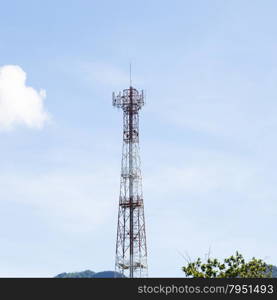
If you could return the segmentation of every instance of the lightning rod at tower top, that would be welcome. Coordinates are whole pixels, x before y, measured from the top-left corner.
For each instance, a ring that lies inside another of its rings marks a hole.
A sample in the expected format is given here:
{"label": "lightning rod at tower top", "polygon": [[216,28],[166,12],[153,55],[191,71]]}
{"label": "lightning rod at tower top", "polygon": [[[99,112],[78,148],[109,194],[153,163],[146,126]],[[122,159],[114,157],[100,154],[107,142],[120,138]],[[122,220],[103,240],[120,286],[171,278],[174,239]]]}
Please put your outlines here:
{"label": "lightning rod at tower top", "polygon": [[144,92],[138,90],[132,86],[131,67],[130,63],[130,86],[117,94],[113,93],[113,106],[123,110],[123,143],[121,165],[120,184],[119,203],[117,227],[115,267],[115,271],[131,278],[136,277],[147,277],[148,273],[147,258],[146,236],[144,210],[144,202],[142,188],[142,181],[139,150],[139,112],[144,104]]}

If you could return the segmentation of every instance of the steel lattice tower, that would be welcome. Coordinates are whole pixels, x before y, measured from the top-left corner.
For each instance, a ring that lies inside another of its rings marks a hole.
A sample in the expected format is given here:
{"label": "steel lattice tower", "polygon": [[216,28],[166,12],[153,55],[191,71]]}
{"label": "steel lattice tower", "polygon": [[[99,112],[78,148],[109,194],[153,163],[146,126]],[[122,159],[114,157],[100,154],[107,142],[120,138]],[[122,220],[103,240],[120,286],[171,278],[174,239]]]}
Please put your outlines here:
{"label": "steel lattice tower", "polygon": [[136,277],[147,277],[147,256],[146,237],[142,185],[142,181],[140,165],[139,146],[139,111],[144,104],[144,96],[143,91],[140,92],[131,86],[116,95],[113,92],[113,106],[123,109],[123,143],[121,171],[119,206],[117,232],[116,249],[115,270],[120,273],[131,278]]}

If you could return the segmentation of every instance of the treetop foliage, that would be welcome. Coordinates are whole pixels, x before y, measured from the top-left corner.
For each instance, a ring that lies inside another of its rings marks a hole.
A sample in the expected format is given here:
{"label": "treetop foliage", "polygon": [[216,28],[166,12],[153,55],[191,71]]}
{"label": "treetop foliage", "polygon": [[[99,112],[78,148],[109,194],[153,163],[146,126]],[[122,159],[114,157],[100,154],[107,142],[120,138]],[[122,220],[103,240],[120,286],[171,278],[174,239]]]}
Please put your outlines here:
{"label": "treetop foliage", "polygon": [[221,262],[217,259],[208,258],[206,262],[202,262],[201,258],[198,258],[195,262],[190,262],[182,268],[186,275],[186,277],[203,278],[267,278],[272,277],[272,266],[267,264],[263,261],[254,257],[249,261],[246,261],[240,253],[236,251],[235,255],[225,258],[223,262]]}

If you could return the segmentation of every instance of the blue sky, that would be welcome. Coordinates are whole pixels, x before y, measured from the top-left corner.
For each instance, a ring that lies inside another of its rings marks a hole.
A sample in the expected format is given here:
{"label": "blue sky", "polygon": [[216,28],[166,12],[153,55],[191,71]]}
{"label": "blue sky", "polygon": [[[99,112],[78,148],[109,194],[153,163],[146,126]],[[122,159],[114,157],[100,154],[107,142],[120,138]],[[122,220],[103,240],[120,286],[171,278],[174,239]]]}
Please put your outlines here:
{"label": "blue sky", "polygon": [[[185,257],[204,257],[210,248],[211,256],[226,257],[238,250],[248,258],[255,256],[277,265],[277,247],[275,235],[277,210],[276,174],[277,126],[277,26],[275,1],[215,1],[68,1],[26,1],[1,1],[0,36],[0,70],[6,70],[5,66],[16,65],[27,74],[27,86],[32,87],[35,107],[33,116],[17,109],[17,114],[0,114],[1,155],[0,160],[0,276],[52,276],[65,271],[78,271],[86,269],[97,271],[114,269],[114,262],[122,135],[122,114],[112,108],[111,93],[129,86],[129,62],[132,61],[134,86],[146,90],[146,105],[141,113],[141,149],[150,277],[183,276],[181,269]],[[15,88],[5,90],[0,76],[0,107],[3,113],[15,101],[29,100],[28,93],[17,93]]]}

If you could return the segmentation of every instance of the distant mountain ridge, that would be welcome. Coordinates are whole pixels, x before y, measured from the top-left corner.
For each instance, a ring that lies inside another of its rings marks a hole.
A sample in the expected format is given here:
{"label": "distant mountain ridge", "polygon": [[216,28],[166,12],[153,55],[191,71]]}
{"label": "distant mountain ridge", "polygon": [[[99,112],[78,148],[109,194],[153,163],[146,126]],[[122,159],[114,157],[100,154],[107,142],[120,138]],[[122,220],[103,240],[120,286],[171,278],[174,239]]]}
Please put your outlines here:
{"label": "distant mountain ridge", "polygon": [[[125,276],[119,273],[112,271],[107,271],[97,272],[97,273],[90,270],[86,270],[84,271],[78,272],[74,272],[66,273],[66,272],[58,274],[55,278],[124,278]],[[272,276],[273,278],[277,278],[277,266],[272,266]]]}
{"label": "distant mountain ridge", "polygon": [[277,278],[277,267],[276,266],[272,266],[272,276],[273,278]]}
{"label": "distant mountain ridge", "polygon": [[123,278],[126,277],[121,274],[113,271],[109,271],[95,272],[90,270],[86,270],[84,271],[78,272],[74,272],[66,273],[66,272],[58,274],[55,278]]}

